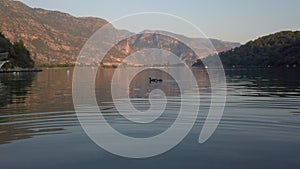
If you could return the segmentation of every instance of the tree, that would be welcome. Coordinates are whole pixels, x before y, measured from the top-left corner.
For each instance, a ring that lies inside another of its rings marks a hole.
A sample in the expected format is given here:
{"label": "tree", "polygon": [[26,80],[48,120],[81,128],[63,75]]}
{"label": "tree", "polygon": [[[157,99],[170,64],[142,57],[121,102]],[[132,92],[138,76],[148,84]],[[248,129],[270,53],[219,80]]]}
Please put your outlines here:
{"label": "tree", "polygon": [[14,52],[11,57],[16,66],[23,68],[30,68],[34,67],[34,62],[31,58],[30,53],[24,45],[23,41],[21,40],[17,42],[16,42],[12,45]]}

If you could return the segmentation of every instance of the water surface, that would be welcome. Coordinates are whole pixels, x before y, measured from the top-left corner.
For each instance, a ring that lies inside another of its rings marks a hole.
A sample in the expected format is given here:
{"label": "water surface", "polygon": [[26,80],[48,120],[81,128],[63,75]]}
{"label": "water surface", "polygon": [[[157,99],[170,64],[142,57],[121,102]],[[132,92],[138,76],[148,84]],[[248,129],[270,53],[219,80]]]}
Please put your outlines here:
{"label": "water surface", "polygon": [[[72,169],[91,168],[207,168],[279,168],[300,168],[300,85],[299,70],[293,69],[274,70],[270,69],[248,70],[226,70],[228,96],[224,114],[220,124],[213,136],[204,144],[198,144],[198,138],[210,104],[210,85],[205,70],[199,69],[192,69],[196,77],[201,95],[201,105],[198,118],[193,128],[186,138],[175,148],[161,155],[146,159],[129,159],[110,154],[93,143],[81,128],[75,113],[72,100],[72,79],[73,69],[68,73],[66,69],[47,69],[40,73],[0,74],[0,168],[23,168],[37,169],[68,168]],[[147,99],[151,90],[160,89],[164,91],[169,100],[167,109],[160,119],[151,124],[145,126],[131,123],[119,115],[113,104],[110,91],[111,78],[114,73],[114,69],[100,69],[97,75],[96,94],[98,103],[106,119],[114,128],[127,135],[140,138],[156,135],[169,128],[177,117],[179,97],[180,92],[176,83],[168,74],[152,69],[139,74],[132,80],[128,91],[133,103],[138,110],[144,111],[148,109],[150,105]],[[148,76],[162,78],[165,82],[148,84]],[[186,117],[187,123],[190,117]],[[136,114],[131,115],[139,118]]]}

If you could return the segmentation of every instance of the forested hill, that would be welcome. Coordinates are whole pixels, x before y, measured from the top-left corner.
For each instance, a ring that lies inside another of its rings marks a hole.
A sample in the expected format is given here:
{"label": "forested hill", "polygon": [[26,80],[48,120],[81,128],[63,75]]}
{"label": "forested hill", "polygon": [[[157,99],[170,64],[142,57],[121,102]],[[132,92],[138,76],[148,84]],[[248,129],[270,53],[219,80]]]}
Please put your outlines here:
{"label": "forested hill", "polygon": [[22,40],[18,41],[17,41],[12,44],[0,31],[0,61],[10,61],[4,65],[3,66],[2,68],[17,68],[15,67],[24,68],[31,68],[35,66],[34,62],[31,57],[30,53],[24,45]]}
{"label": "forested hill", "polygon": [[[291,66],[296,67],[298,64],[300,67],[300,31],[284,31],[262,37],[254,41],[251,41],[237,48],[224,52],[219,53],[219,56],[222,62],[225,67],[280,67]],[[201,61],[197,61],[193,66],[201,66]],[[205,59],[210,60],[214,56],[210,56]]]}

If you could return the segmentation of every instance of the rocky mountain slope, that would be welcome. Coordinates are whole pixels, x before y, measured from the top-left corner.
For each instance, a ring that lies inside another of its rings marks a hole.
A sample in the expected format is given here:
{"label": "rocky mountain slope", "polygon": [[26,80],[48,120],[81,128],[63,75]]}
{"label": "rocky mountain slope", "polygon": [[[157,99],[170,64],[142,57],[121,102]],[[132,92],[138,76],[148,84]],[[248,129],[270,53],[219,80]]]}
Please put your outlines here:
{"label": "rocky mountain slope", "polygon": [[[146,30],[142,32],[124,40],[119,43],[113,48],[108,53],[105,58],[104,62],[108,62],[117,63],[127,56],[143,49],[154,48],[162,49],[171,52],[179,57],[183,60],[189,65],[191,65],[199,59],[207,56],[215,51],[211,47],[211,43],[217,52],[226,51],[241,45],[238,43],[227,42],[213,39],[208,40],[201,38],[189,38],[185,36],[172,33],[168,32]],[[200,53],[200,56],[197,56],[193,50],[188,46],[179,40],[179,39],[183,40],[190,45]]]}
{"label": "rocky mountain slope", "polygon": [[65,13],[54,11],[47,11],[47,10],[31,8],[22,3],[17,1],[1,0],[0,3],[0,20],[1,26],[0,28],[5,36],[13,42],[17,41],[21,39],[31,52],[31,54],[38,65],[47,64],[65,64],[75,59],[82,46],[89,36],[96,30],[106,23],[108,23],[104,20],[99,18],[77,18]]}
{"label": "rocky mountain slope", "polygon": [[[42,9],[31,8],[19,1],[0,0],[0,29],[7,38],[14,42],[20,40],[24,41],[24,44],[29,50],[37,66],[38,65],[59,65],[74,64],[81,48],[88,38],[98,29],[108,22],[103,19],[90,17],[74,17],[68,14],[57,11],[50,11]],[[158,34],[148,33],[144,32],[144,34],[134,36],[120,43],[113,49],[109,52],[107,62],[119,62],[121,57],[123,58],[136,51],[151,46],[165,49],[173,52],[187,61],[191,61],[206,56],[205,52],[200,56],[196,56],[177,40]],[[217,50],[218,52],[228,50],[241,45],[238,43],[233,43],[212,39],[211,41]],[[201,39],[184,37],[197,44],[201,43]],[[154,42],[155,38],[159,43]],[[174,36],[184,36],[174,34]]]}

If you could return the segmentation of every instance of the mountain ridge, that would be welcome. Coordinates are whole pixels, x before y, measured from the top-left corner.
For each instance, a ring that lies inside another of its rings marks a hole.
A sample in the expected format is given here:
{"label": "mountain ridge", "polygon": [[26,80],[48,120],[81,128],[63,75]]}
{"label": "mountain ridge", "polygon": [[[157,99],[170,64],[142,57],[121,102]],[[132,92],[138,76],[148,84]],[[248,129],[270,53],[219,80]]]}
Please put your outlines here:
{"label": "mountain ridge", "polygon": [[0,14],[1,30],[5,36],[13,42],[20,40],[24,42],[25,46],[30,50],[31,54],[37,65],[66,64],[77,55],[85,41],[98,29],[108,22],[100,18],[93,18],[89,17],[80,18],[76,18],[69,14],[56,11],[50,11],[39,8],[32,8],[18,1],[0,0]]}
{"label": "mountain ridge", "polygon": [[[210,56],[204,59],[209,62],[215,57],[220,57],[222,62],[225,67],[297,67],[297,65],[300,65],[300,31],[283,31],[268,35],[263,36],[253,41],[250,41],[243,45],[234,49],[224,52],[220,52],[218,56]],[[203,66],[202,61],[198,60],[193,66]]]}
{"label": "mountain ridge", "polygon": [[[74,64],[79,53],[84,44],[93,33],[108,22],[104,19],[93,17],[75,17],[67,13],[56,11],[52,11],[39,8],[32,8],[19,1],[0,0],[0,20],[1,24],[0,29],[7,38],[14,42],[21,40],[25,43],[24,44],[29,50],[37,66],[70,65]],[[118,51],[112,52],[115,54],[121,54],[122,56],[114,55],[110,53],[112,60],[119,60],[120,57],[128,56],[129,53],[123,53],[124,49],[129,47],[131,51],[138,51],[137,42],[133,42],[135,35],[129,41],[133,43],[126,46],[118,46]],[[218,52],[231,49],[240,45],[241,44],[212,39],[211,41]],[[201,54],[201,56],[194,56],[188,59],[189,55],[183,55],[190,52],[174,48],[172,51],[178,54],[183,58],[186,58],[186,60],[205,57],[205,53]],[[171,43],[174,41],[167,40],[168,38],[161,36],[162,41],[159,45],[164,46],[172,45],[176,47],[176,44],[162,44],[165,43]],[[195,38],[189,38],[183,35],[173,34],[177,36],[183,36],[191,41],[201,43],[199,39]],[[144,35],[146,40],[149,35]],[[142,44],[146,42],[138,42]]]}

